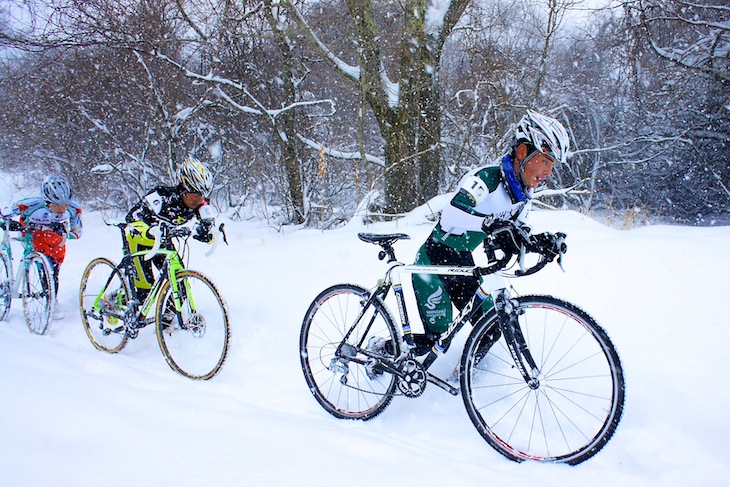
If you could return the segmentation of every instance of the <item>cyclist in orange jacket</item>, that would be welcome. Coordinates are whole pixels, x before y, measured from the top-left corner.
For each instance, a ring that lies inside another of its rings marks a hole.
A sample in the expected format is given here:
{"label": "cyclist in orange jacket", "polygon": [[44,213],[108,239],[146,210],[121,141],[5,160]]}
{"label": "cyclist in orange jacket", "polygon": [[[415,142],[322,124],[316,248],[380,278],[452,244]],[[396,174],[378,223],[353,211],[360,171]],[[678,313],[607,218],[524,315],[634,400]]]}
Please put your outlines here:
{"label": "cyclist in orange jacket", "polygon": [[[80,205],[73,197],[73,190],[68,180],[64,176],[52,175],[45,178],[41,186],[41,195],[20,200],[2,211],[3,216],[19,216],[19,221],[24,228],[24,234],[30,233],[34,250],[47,256],[53,268],[53,278],[57,297],[59,285],[59,272],[66,255],[66,241],[81,238],[83,226],[81,217],[82,211]],[[63,311],[56,300],[53,309],[53,319],[59,320],[64,317]]]}

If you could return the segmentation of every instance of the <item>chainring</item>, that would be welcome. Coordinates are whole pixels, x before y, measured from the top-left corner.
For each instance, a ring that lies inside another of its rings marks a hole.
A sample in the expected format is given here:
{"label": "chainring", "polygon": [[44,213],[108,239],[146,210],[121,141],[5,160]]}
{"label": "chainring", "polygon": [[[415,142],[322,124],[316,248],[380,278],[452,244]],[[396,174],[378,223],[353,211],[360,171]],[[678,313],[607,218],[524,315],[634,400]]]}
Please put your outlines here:
{"label": "chainring", "polygon": [[425,390],[427,382],[427,374],[421,363],[413,359],[406,359],[401,365],[398,383],[397,384],[399,390],[405,397],[413,398],[421,396]]}

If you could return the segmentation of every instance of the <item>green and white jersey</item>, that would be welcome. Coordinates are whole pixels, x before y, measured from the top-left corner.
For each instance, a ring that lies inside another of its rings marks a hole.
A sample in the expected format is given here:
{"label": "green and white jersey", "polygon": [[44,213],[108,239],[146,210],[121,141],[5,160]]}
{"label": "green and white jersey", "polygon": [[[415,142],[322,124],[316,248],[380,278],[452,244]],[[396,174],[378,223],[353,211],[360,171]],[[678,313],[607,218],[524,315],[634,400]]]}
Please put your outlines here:
{"label": "green and white jersey", "polygon": [[[486,222],[500,219],[523,220],[529,210],[529,198],[522,202],[516,198],[506,182],[502,165],[480,167],[471,171],[462,178],[455,194],[447,206],[443,209],[439,223],[432,232],[431,238],[456,250],[465,251],[474,251],[486,236],[481,227]],[[511,163],[511,159],[507,157],[505,163]]]}

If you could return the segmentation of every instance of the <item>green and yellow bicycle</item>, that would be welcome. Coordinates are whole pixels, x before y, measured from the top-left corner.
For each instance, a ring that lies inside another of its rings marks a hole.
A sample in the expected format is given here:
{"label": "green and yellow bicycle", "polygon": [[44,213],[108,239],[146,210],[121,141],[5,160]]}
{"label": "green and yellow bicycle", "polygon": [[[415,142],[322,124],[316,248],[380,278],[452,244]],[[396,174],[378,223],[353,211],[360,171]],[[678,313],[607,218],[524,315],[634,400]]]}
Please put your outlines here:
{"label": "green and yellow bicycle", "polygon": [[[142,328],[154,323],[159,346],[169,366],[175,371],[186,377],[197,380],[208,380],[219,372],[227,356],[230,339],[229,319],[226,305],[213,282],[198,271],[187,269],[183,263],[185,256],[178,253],[176,243],[187,251],[191,229],[162,222],[149,231],[155,238],[155,245],[150,249],[131,253],[124,233],[135,230],[125,222],[106,223],[117,227],[121,230],[124,256],[118,265],[103,256],[89,262],[82,276],[79,296],[82,321],[89,339],[97,349],[113,354],[122,350],[130,339],[136,338]],[[135,271],[134,258],[150,259],[161,255],[164,261],[158,277],[144,300],[140,301],[134,281]]]}

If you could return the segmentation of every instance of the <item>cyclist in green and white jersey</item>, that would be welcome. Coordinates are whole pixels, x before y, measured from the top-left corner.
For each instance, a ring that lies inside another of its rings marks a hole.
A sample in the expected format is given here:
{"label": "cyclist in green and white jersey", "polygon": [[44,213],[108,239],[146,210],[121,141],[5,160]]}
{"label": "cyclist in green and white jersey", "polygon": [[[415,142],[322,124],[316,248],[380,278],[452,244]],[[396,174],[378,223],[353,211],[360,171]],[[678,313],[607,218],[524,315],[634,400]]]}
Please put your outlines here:
{"label": "cyclist in green and white jersey", "polygon": [[[425,265],[475,266],[472,253],[483,241],[486,236],[484,228],[496,220],[524,220],[529,210],[533,190],[544,182],[551,174],[554,165],[565,160],[569,147],[569,138],[563,126],[553,118],[528,110],[516,126],[512,150],[501,159],[501,164],[482,167],[472,170],[463,177],[453,197],[443,210],[439,222],[417,253],[415,263]],[[473,277],[422,275],[413,275],[413,282],[419,305],[419,311],[426,330],[425,336],[416,335],[417,352],[426,353],[452,320],[452,303],[461,310],[475,293],[479,285],[479,278]]]}

